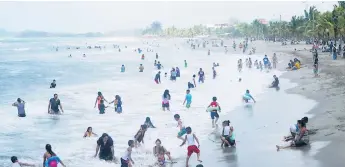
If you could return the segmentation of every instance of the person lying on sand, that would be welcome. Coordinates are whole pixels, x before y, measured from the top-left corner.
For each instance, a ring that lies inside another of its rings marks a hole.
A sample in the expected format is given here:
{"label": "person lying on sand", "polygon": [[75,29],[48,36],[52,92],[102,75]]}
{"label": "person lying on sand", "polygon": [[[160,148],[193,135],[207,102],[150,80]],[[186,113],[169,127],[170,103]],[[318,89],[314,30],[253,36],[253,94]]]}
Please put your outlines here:
{"label": "person lying on sand", "polygon": [[276,145],[277,151],[280,151],[278,150],[292,147],[299,147],[304,146],[309,144],[309,136],[308,131],[306,127],[306,123],[303,121],[299,121],[298,128],[299,128],[299,132],[296,133],[296,137],[291,142],[290,141],[288,145],[284,146],[280,146]]}

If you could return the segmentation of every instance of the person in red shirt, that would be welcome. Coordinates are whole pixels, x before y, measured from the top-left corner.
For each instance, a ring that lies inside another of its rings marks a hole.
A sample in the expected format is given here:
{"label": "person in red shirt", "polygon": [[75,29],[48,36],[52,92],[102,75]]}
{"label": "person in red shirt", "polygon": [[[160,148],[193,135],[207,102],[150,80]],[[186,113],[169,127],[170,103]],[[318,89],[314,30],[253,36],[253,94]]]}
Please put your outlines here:
{"label": "person in red shirt", "polygon": [[215,127],[215,123],[216,125],[219,118],[218,110],[220,113],[221,111],[221,109],[219,103],[217,101],[217,97],[214,97],[213,96],[212,101],[208,107],[208,109],[211,109],[210,113],[211,112],[210,116],[211,114],[212,123],[212,127]]}

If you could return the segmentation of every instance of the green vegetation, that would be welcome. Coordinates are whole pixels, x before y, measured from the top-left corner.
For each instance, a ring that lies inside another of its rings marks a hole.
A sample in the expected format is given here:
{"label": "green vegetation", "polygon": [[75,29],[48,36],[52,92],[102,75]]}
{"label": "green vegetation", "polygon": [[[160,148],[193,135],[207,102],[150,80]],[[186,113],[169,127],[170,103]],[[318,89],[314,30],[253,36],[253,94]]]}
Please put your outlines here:
{"label": "green vegetation", "polygon": [[200,35],[216,35],[218,36],[226,34],[232,37],[253,37],[260,38],[264,37],[275,38],[286,38],[298,40],[309,38],[332,39],[344,38],[345,32],[345,1],[339,1],[337,5],[334,5],[333,10],[322,13],[313,6],[304,11],[304,15],[298,16],[293,16],[290,21],[269,21],[268,24],[262,24],[258,19],[254,20],[250,23],[237,23],[231,27],[221,28],[208,28],[202,25],[196,25],[192,27],[180,29],[175,27],[168,27],[163,30],[160,22],[153,22],[150,27],[149,27],[143,31],[143,35],[149,34],[152,35],[158,35],[168,37],[194,37]]}

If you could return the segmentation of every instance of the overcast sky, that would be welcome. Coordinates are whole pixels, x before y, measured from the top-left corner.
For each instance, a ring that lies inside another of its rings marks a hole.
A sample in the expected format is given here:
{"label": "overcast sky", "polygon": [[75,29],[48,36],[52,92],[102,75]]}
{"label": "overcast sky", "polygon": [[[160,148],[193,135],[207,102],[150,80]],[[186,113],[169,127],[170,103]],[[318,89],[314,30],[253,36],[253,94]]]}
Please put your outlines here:
{"label": "overcast sky", "polygon": [[312,5],[316,6],[318,10],[322,11],[331,10],[336,2],[328,2],[322,3],[321,1],[304,3],[296,1],[290,2],[208,2],[198,2],[194,1],[188,2],[162,2],[154,1],[152,2],[0,2],[0,27],[10,31],[33,30],[41,30],[53,32],[88,32],[93,31],[104,32],[117,30],[143,28],[155,20],[162,22],[163,26],[169,26],[174,25],[178,27],[186,27],[195,24],[207,24],[226,23],[230,18],[234,18],[248,22],[253,19],[257,18],[274,19],[279,19],[280,14],[283,20],[290,20],[291,16],[296,15],[303,15],[303,10]]}

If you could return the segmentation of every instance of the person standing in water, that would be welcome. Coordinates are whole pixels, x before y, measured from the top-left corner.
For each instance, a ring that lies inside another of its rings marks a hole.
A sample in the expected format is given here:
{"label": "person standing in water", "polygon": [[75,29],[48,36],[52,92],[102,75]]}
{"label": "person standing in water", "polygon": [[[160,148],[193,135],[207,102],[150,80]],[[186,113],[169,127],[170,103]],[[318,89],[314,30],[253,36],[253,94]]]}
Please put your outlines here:
{"label": "person standing in water", "polygon": [[12,167],[22,167],[27,166],[36,167],[34,166],[36,165],[27,163],[19,162],[19,161],[17,157],[16,156],[12,156],[11,158],[12,164],[13,162]]}
{"label": "person standing in water", "polygon": [[160,71],[155,75],[155,79],[154,80],[156,84],[160,84],[161,82],[160,76],[161,72]]}
{"label": "person standing in water", "polygon": [[139,72],[143,72],[144,71],[144,67],[141,63],[139,67]]}
{"label": "person standing in water", "polygon": [[176,77],[180,77],[180,70],[177,66],[176,69]]}
{"label": "person standing in water", "polygon": [[220,112],[221,112],[221,108],[218,102],[217,101],[217,97],[214,97],[213,96],[212,101],[208,107],[209,109],[209,107],[218,108],[218,109],[213,110],[209,113],[211,113],[210,117],[211,115],[212,123],[212,127],[215,127],[215,123],[216,125],[219,118],[218,110]]}
{"label": "person standing in water", "polygon": [[61,114],[59,109],[60,107],[62,114],[64,111],[61,104],[60,100],[58,99],[58,95],[56,94],[54,94],[54,97],[49,100],[48,111],[49,114]]}
{"label": "person standing in water", "polygon": [[210,48],[208,51],[208,57],[210,54]]}
{"label": "person standing in water", "polygon": [[110,104],[114,103],[115,111],[116,112],[120,114],[121,112],[122,114],[122,101],[120,96],[119,95],[115,95],[115,99],[111,102],[108,104]]}
{"label": "person standing in water", "polygon": [[213,74],[213,79],[215,79],[217,75],[217,73],[214,66],[213,68],[212,66]]}
{"label": "person standing in water", "polygon": [[265,57],[263,59],[265,69],[269,68],[268,67],[269,60],[266,54]]}
{"label": "person standing in water", "polygon": [[121,67],[121,71],[122,73],[125,72],[125,66],[123,64]]}
{"label": "person standing in water", "polygon": [[104,98],[104,97],[101,92],[98,92],[97,95],[94,107],[95,109],[97,104],[99,110],[100,112],[101,100],[108,102],[107,103],[109,102]]}
{"label": "person standing in water", "polygon": [[158,63],[156,65],[158,70],[159,70],[163,67],[161,63],[160,62],[159,60]]}
{"label": "person standing in water", "polygon": [[278,62],[277,58],[276,53],[274,53],[272,58],[273,68],[276,69],[276,65]]}
{"label": "person standing in water", "polygon": [[187,90],[186,93],[185,99],[183,103],[184,106],[186,102],[186,108],[190,108],[192,100],[192,95],[190,94],[190,90]]}
{"label": "person standing in water", "polygon": [[241,72],[242,70],[243,62],[242,64],[242,59],[239,59],[238,62],[238,71]]}
{"label": "person standing in water", "polygon": [[176,81],[177,72],[176,72],[175,68],[172,68],[171,73],[170,71],[171,76],[170,77],[172,81]]}
{"label": "person standing in water", "polygon": [[188,65],[186,60],[184,60],[184,65],[186,69]]}
{"label": "person standing in water", "polygon": [[121,157],[121,167],[132,167],[132,164],[134,164],[134,162],[131,156],[132,150],[134,147],[134,142],[133,140],[129,140],[128,142],[128,146],[129,146],[126,150],[125,155]]}
{"label": "person standing in water", "polygon": [[200,68],[198,73],[199,79],[199,84],[200,82],[204,83],[205,75],[203,70],[201,69],[203,68]]}
{"label": "person standing in water", "polygon": [[105,114],[105,109],[109,106],[105,106],[104,101],[105,100],[101,100],[98,108],[99,108],[99,114]]}
{"label": "person standing in water", "polygon": [[188,89],[195,88],[196,86],[196,84],[195,79],[196,75],[193,75],[192,81],[188,82]]}
{"label": "person standing in water", "polygon": [[97,134],[92,131],[92,127],[88,127],[86,132],[85,132],[83,137],[85,138],[88,137],[97,136]]}
{"label": "person standing in water", "polygon": [[52,148],[50,144],[46,144],[45,148],[46,150],[46,151],[43,156],[43,166],[46,167],[57,167],[57,164],[60,162],[63,167],[67,167],[65,165],[60,159],[52,150]]}
{"label": "person standing in water", "polygon": [[175,114],[174,117],[174,118],[178,123],[177,127],[180,129],[180,130],[177,135],[177,138],[183,140],[182,136],[185,134],[186,134],[186,130],[184,126],[183,125],[182,121],[179,114]]}
{"label": "person standing in water", "polygon": [[96,153],[94,156],[94,157],[98,157],[97,156],[99,152],[99,157],[101,160],[110,161],[115,160],[114,149],[113,141],[111,137],[108,134],[104,133],[103,133],[101,137],[97,140],[97,144]]}
{"label": "person standing in water", "polygon": [[171,97],[168,89],[166,89],[163,94],[162,99],[162,108],[164,112],[166,108],[169,112],[170,110],[169,100],[171,100]]}
{"label": "person standing in water", "polygon": [[138,147],[140,144],[141,143],[145,144],[144,143],[144,139],[145,133],[147,130],[147,126],[145,125],[141,125],[140,129],[136,134],[134,137],[135,145],[135,147]]}
{"label": "person standing in water", "polygon": [[55,78],[51,84],[50,83],[50,88],[55,88],[56,86],[56,81]]}
{"label": "person standing in water", "polygon": [[18,113],[18,117],[26,117],[25,108],[25,101],[19,98],[18,97],[17,102],[16,102],[11,105],[17,107]]}
{"label": "person standing in water", "polygon": [[247,89],[246,92],[243,97],[243,99],[246,103],[250,102],[248,101],[252,99],[255,104],[257,102],[255,100],[250,93],[249,89],[248,91]]}
{"label": "person standing in water", "polygon": [[159,55],[158,57],[158,53],[156,53],[156,59],[158,59]]}
{"label": "person standing in water", "polygon": [[150,118],[151,117],[146,117],[144,124],[145,126],[146,124],[147,128],[156,128],[153,124]]}
{"label": "person standing in water", "polygon": [[[183,142],[180,146],[182,147],[186,142],[188,143],[188,147],[187,150],[188,150],[186,162],[186,167],[188,167],[188,165],[190,157],[193,153],[197,153],[197,161],[202,162],[200,159],[200,149],[199,151],[200,144],[198,139],[195,134],[192,134],[192,130],[191,127],[187,127],[186,129],[187,133]],[[195,141],[197,142],[198,146],[196,146]]]}

